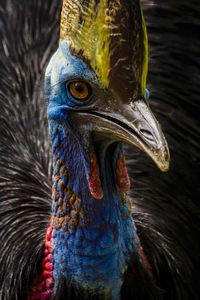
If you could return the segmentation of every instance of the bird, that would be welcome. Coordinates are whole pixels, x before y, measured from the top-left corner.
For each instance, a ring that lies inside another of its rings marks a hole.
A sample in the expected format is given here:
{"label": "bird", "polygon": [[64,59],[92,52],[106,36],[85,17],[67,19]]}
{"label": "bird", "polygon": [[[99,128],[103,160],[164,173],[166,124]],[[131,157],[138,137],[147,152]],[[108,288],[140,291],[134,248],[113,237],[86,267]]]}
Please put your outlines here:
{"label": "bird", "polygon": [[[104,44],[104,60],[93,56],[96,46],[90,49],[86,45],[94,38],[92,28],[105,34],[97,38],[96,44],[109,36],[98,17],[104,10],[105,0],[88,8],[91,19],[84,20],[83,8],[79,1],[64,1],[61,19],[61,35],[59,48],[49,63],[51,57],[58,47],[60,10],[62,5],[59,1],[14,1],[0,2],[1,69],[0,98],[0,243],[0,291],[1,299],[118,299],[120,294],[120,299],[199,299],[198,282],[199,251],[198,240],[199,233],[198,180],[199,176],[198,159],[199,142],[197,109],[199,105],[197,84],[198,66],[198,42],[197,36],[199,21],[195,17],[200,5],[184,2],[185,10],[190,12],[185,20],[180,10],[183,4],[157,1],[144,2],[144,12],[149,30],[150,47],[153,57],[150,56],[150,80],[156,89],[151,91],[150,103],[161,124],[170,147],[171,159],[171,170],[167,173],[160,173],[146,156],[131,147],[124,149],[121,144],[110,143],[110,138],[118,139],[121,132],[113,132],[112,127],[106,127],[106,123],[112,126],[113,119],[111,109],[119,109],[122,93],[136,92],[134,101],[130,101],[133,112],[145,108],[149,117],[157,128],[157,135],[164,146],[164,160],[158,161],[152,153],[148,153],[161,168],[167,169],[168,153],[165,139],[147,104],[145,82],[146,73],[139,66],[140,76],[126,80],[126,90],[121,84],[127,72],[111,75],[112,83],[109,87],[117,96],[118,102],[104,91],[109,79],[106,67],[110,53]],[[117,226],[113,220],[118,198],[109,209],[110,199],[103,199],[109,193],[115,195],[115,183],[122,194],[120,210],[124,214],[121,220],[134,220],[128,224],[128,229]],[[141,14],[138,1],[121,1],[126,4],[115,11],[119,19],[122,9]],[[117,253],[117,262],[111,265],[109,243],[113,242],[124,250],[125,257]],[[152,146],[157,147],[147,124],[143,122],[143,134]],[[76,19],[82,26],[84,41],[73,32]],[[66,17],[70,2],[76,8],[67,27]],[[90,115],[89,102],[95,100],[95,92],[99,102],[92,109],[95,115]],[[126,251],[130,246],[133,253],[132,259],[126,264]],[[144,33],[143,15],[139,19],[139,34]],[[101,131],[91,136],[85,133],[95,129]],[[90,202],[81,203],[84,195],[88,195]],[[43,77],[46,68],[45,84],[46,96],[43,90]],[[119,118],[117,124],[121,126],[120,114],[115,111],[114,116]],[[125,196],[131,182],[133,187],[129,196]],[[115,271],[123,272],[123,283]],[[127,159],[128,173],[125,166],[123,150]],[[97,263],[100,253],[105,253],[100,259],[103,263]],[[83,41],[86,53],[79,48]],[[61,111],[62,106],[67,98],[67,106]],[[82,256],[75,253],[75,249],[82,251]],[[68,49],[69,40],[75,48]],[[189,40],[195,43],[186,43],[186,32]],[[118,233],[119,228],[121,233],[120,247]],[[77,109],[78,99],[81,104],[81,109]],[[75,181],[75,170],[80,173]],[[137,84],[143,77],[143,86]],[[122,238],[127,231],[130,237]],[[109,159],[103,167],[105,156]],[[109,191],[105,188],[109,179]],[[102,282],[108,289],[102,290]],[[118,53],[129,50],[121,48]],[[73,74],[73,80],[68,78],[69,74]],[[116,163],[113,171],[112,159]],[[192,64],[194,54],[196,64]],[[50,137],[48,129],[48,121],[50,126]],[[93,75],[94,69],[98,79]],[[80,192],[79,186],[85,189]],[[137,54],[141,58],[139,49]]]}

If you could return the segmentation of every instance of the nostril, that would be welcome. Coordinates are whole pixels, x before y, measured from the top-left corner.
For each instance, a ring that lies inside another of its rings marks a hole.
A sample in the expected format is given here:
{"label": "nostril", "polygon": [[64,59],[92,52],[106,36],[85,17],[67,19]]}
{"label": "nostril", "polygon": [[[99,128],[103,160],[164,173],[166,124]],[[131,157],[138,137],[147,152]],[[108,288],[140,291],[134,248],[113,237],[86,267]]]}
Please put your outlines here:
{"label": "nostril", "polygon": [[140,129],[140,133],[147,139],[152,142],[156,141],[155,140],[152,134],[149,130],[144,129]]}

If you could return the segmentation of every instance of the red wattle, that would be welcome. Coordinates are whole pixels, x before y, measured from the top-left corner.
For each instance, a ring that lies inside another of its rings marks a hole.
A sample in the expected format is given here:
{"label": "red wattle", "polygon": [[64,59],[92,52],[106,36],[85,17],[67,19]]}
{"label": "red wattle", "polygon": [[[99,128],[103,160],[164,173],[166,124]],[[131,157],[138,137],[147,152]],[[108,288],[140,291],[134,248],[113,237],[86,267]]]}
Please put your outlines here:
{"label": "red wattle", "polygon": [[91,195],[95,198],[95,199],[100,200],[103,198],[103,191],[101,183],[99,168],[99,167],[94,149],[91,146],[89,151],[90,167],[90,171],[89,178],[88,182]]}
{"label": "red wattle", "polygon": [[130,180],[126,166],[125,158],[123,154],[121,152],[120,154],[116,164],[116,184],[120,191],[124,193],[128,192],[130,189]]}

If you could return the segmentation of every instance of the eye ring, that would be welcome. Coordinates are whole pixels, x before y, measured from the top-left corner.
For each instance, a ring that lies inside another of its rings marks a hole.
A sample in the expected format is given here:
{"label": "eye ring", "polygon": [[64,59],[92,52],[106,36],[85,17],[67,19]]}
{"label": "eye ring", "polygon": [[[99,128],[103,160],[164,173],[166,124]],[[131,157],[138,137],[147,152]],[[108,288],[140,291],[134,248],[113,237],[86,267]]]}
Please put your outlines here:
{"label": "eye ring", "polygon": [[70,82],[68,85],[68,89],[70,93],[73,98],[79,101],[85,101],[89,99],[92,93],[92,89],[90,85],[86,82],[81,80],[77,80]]}

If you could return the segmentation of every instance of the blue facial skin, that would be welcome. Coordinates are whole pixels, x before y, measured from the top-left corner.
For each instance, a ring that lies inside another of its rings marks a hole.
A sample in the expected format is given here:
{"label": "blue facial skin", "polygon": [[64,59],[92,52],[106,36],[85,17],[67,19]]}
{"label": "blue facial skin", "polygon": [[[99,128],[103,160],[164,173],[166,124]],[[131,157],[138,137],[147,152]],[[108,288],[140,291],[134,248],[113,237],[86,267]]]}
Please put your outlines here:
{"label": "blue facial skin", "polygon": [[[84,62],[71,54],[67,44],[63,42],[51,60],[46,72],[45,86],[47,95],[49,96],[48,115],[52,141],[54,166],[54,174],[56,171],[56,158],[59,157],[64,161],[69,173],[68,180],[66,180],[66,185],[71,188],[81,201],[81,204],[84,208],[85,217],[91,221],[86,222],[70,230],[65,232],[60,229],[54,229],[53,234],[53,241],[54,253],[53,255],[55,290],[57,286],[61,275],[68,279],[73,283],[84,287],[111,295],[111,299],[119,299],[124,272],[127,268],[127,264],[131,255],[135,258],[139,260],[138,251],[138,240],[135,227],[130,214],[127,213],[128,209],[127,205],[122,205],[122,196],[118,191],[115,185],[114,172],[116,161],[122,146],[116,146],[115,152],[110,155],[108,151],[109,147],[107,142],[102,142],[98,149],[101,177],[104,194],[103,200],[97,200],[92,197],[89,190],[87,178],[88,178],[87,169],[88,164],[87,157],[85,153],[85,146],[89,142],[87,132],[83,131],[80,126],[73,128],[71,121],[70,111],[80,109],[90,109],[98,100],[98,96],[103,90],[94,73]],[[92,87],[94,92],[92,97],[83,103],[80,103],[72,97],[67,89],[68,83],[76,79],[80,79],[88,82]],[[55,204],[53,199],[52,208],[52,213],[55,213]],[[57,191],[61,192],[59,186],[56,186]],[[60,143],[59,148],[56,146]]]}

